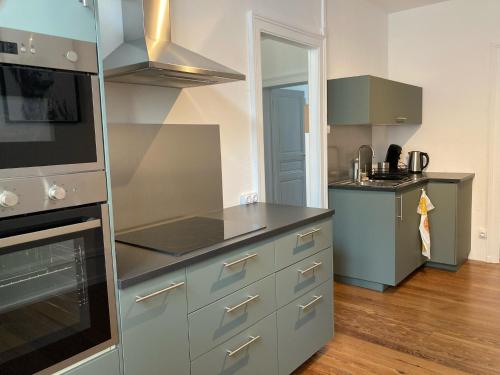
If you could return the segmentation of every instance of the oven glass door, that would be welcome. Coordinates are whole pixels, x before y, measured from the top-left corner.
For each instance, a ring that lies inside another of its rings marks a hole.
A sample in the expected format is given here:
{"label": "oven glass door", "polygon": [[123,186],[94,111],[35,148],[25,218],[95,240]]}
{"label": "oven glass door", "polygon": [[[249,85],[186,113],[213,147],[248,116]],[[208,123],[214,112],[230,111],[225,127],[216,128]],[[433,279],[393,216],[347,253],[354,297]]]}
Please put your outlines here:
{"label": "oven glass door", "polygon": [[98,159],[96,144],[96,128],[95,123],[100,121],[95,118],[96,89],[97,77],[86,73],[71,72],[4,64],[0,64],[0,169],[7,169],[89,163],[96,163]]}
{"label": "oven glass door", "polygon": [[100,218],[85,215],[75,222],[65,217],[57,218],[58,227],[51,226],[56,222],[46,224],[45,229],[4,237],[0,241],[4,246],[0,248],[0,375],[15,375],[30,374],[46,369],[111,339],[110,308],[106,278],[105,253],[103,243],[103,236]]}

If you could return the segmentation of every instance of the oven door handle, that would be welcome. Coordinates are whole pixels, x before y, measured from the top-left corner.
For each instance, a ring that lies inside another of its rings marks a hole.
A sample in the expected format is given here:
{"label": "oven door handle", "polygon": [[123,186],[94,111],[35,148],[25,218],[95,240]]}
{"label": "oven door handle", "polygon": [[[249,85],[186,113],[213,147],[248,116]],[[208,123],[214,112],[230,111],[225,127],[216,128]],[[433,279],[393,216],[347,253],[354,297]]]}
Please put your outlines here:
{"label": "oven door handle", "polygon": [[101,227],[101,219],[96,219],[94,220],[88,221],[81,223],[68,225],[54,228],[17,235],[0,239],[0,248],[3,248],[22,244],[31,242],[50,238],[68,234],[75,233],[87,230],[96,228]]}

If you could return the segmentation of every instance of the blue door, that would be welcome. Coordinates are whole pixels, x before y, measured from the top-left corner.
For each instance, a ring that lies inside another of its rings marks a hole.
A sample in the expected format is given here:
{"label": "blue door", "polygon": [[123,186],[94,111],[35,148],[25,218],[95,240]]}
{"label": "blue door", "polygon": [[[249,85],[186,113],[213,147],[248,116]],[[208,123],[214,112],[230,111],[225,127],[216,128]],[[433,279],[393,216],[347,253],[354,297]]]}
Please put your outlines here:
{"label": "blue door", "polygon": [[96,26],[94,8],[94,0],[0,0],[0,26],[8,28],[19,29],[39,33],[92,42],[96,42]]}
{"label": "blue door", "polygon": [[284,89],[264,90],[264,100],[268,102],[264,104],[265,117],[266,182],[266,194],[268,202],[289,205],[306,206],[305,137],[304,120],[304,113],[305,101],[304,92]]}

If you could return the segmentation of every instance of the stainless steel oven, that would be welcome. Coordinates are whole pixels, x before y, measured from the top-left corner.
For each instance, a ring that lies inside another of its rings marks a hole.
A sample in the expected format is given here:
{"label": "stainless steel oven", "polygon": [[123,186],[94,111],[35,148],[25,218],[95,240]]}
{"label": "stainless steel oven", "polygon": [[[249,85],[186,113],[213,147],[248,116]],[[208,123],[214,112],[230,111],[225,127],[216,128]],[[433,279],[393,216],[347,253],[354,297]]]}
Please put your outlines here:
{"label": "stainless steel oven", "polygon": [[11,217],[0,222],[0,375],[49,374],[74,363],[117,343],[116,309],[111,256],[107,205],[93,204],[74,208],[69,208],[29,215]]}
{"label": "stainless steel oven", "polygon": [[58,174],[100,170],[104,169],[101,113],[98,77],[96,44],[87,42],[4,28],[0,28],[0,178],[43,176]]}

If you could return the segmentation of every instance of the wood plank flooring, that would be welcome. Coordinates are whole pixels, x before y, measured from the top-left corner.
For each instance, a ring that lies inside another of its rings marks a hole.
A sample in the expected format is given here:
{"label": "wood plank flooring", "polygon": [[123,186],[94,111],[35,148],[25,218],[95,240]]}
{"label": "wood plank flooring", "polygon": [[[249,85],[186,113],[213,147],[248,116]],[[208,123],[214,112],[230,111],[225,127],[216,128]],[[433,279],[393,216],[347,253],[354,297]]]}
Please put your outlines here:
{"label": "wood plank flooring", "polygon": [[500,374],[500,265],[469,261],[456,273],[429,268],[423,268],[412,275],[399,286],[382,293],[336,283],[334,292],[335,304],[335,338],[325,347],[297,370],[294,374],[313,375],[339,374],[343,375],[390,374],[463,374],[486,375]]}

